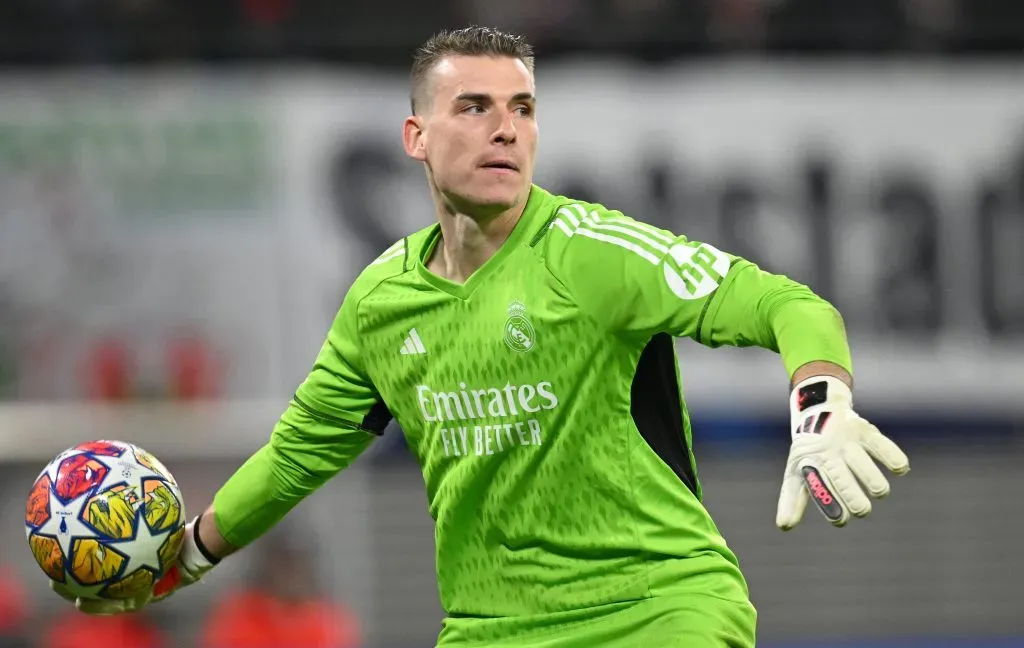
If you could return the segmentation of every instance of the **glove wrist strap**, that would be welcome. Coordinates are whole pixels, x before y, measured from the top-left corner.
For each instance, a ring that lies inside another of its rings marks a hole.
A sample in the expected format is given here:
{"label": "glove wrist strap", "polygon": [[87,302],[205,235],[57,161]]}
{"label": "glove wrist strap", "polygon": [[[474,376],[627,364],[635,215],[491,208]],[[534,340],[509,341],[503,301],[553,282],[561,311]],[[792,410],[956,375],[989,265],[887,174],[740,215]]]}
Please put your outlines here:
{"label": "glove wrist strap", "polygon": [[193,539],[197,549],[202,556],[208,562],[210,567],[214,566],[220,562],[220,559],[211,553],[202,541],[200,534],[200,516],[195,519],[193,526]]}
{"label": "glove wrist strap", "polygon": [[191,523],[191,527],[185,537],[180,556],[180,562],[183,568],[196,577],[212,569],[220,560],[209,551],[202,542],[199,533],[199,519],[198,517]]}
{"label": "glove wrist strap", "polygon": [[795,415],[799,415],[812,408],[826,404],[841,405],[852,407],[852,392],[844,382],[833,376],[823,375],[807,378],[796,385],[791,392],[790,397],[791,412]]}

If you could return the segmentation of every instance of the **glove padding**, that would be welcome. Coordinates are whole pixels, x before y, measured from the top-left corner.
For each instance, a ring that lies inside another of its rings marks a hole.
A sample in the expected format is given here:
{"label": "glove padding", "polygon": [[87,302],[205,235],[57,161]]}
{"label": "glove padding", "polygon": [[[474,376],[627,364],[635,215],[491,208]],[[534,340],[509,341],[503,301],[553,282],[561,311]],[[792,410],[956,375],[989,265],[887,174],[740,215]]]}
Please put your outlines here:
{"label": "glove padding", "polygon": [[152,589],[130,598],[120,599],[89,599],[77,597],[62,584],[50,580],[51,589],[60,596],[75,604],[76,608],[84,613],[96,616],[106,616],[138,611],[150,603],[165,599],[179,589],[199,581],[216,563],[200,549],[196,539],[197,518],[186,525],[182,545],[176,561],[163,577],[155,583]]}
{"label": "glove padding", "polygon": [[864,517],[872,511],[871,497],[878,498],[886,496],[890,490],[889,482],[872,459],[877,460],[895,474],[902,475],[910,471],[908,456],[876,428],[853,411],[851,390],[840,380],[830,376],[819,376],[804,380],[793,389],[790,398],[792,442],[779,500],[776,521],[778,527],[784,530],[792,529],[801,521],[809,495],[823,515],[837,528],[846,525],[851,516]]}

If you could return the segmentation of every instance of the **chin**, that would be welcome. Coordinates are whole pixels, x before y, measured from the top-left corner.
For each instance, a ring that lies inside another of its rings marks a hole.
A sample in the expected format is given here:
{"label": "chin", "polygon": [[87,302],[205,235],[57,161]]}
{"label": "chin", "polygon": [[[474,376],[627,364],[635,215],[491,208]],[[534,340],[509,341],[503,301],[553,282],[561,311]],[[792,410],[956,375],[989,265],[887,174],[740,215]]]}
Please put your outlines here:
{"label": "chin", "polygon": [[501,212],[516,206],[521,200],[521,190],[503,187],[495,187],[487,189],[467,192],[461,196],[461,202],[478,209],[482,208],[488,211]]}
{"label": "chin", "polygon": [[477,203],[482,206],[489,206],[506,209],[513,207],[519,202],[519,198],[518,193],[508,192],[492,193],[481,196]]}

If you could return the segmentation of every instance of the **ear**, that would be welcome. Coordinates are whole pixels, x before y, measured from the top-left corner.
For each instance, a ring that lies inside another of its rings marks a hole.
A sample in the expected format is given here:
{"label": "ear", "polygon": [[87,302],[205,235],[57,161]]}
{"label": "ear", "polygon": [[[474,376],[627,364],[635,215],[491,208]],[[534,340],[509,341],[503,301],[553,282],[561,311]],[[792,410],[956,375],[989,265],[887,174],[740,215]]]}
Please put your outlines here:
{"label": "ear", "polygon": [[425,139],[425,131],[422,117],[413,115],[406,118],[403,125],[403,142],[406,154],[415,160],[422,162],[426,162]]}

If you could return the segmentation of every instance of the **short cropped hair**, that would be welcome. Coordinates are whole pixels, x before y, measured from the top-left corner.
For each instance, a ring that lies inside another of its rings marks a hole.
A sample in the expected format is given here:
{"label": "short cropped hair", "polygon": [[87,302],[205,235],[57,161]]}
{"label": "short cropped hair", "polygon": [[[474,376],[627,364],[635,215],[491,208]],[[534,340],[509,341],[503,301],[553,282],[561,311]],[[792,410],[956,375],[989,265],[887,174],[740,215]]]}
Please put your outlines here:
{"label": "short cropped hair", "polygon": [[532,75],[534,68],[534,53],[532,45],[522,36],[504,32],[488,27],[473,26],[455,30],[444,30],[434,34],[414,52],[411,74],[411,92],[410,101],[412,110],[415,115],[426,98],[426,89],[429,73],[443,59],[449,56],[486,56],[515,58],[521,60]]}

